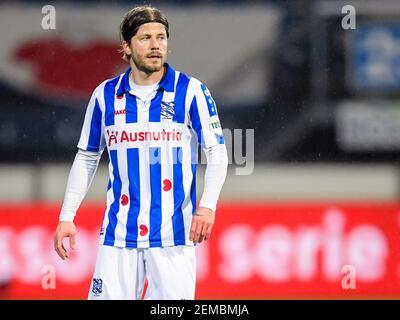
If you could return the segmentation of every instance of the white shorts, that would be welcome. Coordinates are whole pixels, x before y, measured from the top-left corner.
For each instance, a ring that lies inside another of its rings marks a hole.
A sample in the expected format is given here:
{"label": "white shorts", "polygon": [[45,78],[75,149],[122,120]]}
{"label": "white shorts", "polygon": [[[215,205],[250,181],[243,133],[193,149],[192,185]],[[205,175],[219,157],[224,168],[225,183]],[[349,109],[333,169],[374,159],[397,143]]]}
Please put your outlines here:
{"label": "white shorts", "polygon": [[[95,269],[89,292],[88,299],[108,300],[125,300],[129,299],[136,300],[145,299],[166,300],[178,300],[182,299],[193,300],[195,295],[196,269],[195,246],[189,246],[155,247],[142,249],[130,248],[122,248],[103,245],[99,245],[97,256]],[[147,277],[147,289],[143,298],[144,283]]]}

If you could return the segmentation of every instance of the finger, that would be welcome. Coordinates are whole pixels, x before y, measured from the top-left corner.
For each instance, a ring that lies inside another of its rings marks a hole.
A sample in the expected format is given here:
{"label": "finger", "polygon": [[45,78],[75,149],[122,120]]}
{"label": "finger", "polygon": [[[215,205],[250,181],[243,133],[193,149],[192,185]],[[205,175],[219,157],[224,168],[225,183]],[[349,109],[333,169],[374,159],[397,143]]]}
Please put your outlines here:
{"label": "finger", "polygon": [[204,223],[200,222],[198,222],[197,225],[195,232],[194,238],[194,242],[196,243],[200,242],[199,240],[201,239],[201,235]]}
{"label": "finger", "polygon": [[200,243],[204,240],[205,236],[201,233],[199,236],[198,243]]}
{"label": "finger", "polygon": [[59,250],[59,246],[60,238],[56,235],[55,234],[54,241],[54,249],[60,258],[64,258],[63,257],[60,251]]}
{"label": "finger", "polygon": [[62,257],[62,256],[57,247],[57,246],[56,242],[54,245],[54,249],[57,254],[61,259]]}
{"label": "finger", "polygon": [[66,258],[69,258],[69,254],[65,247],[63,243],[62,242],[61,246],[64,254]]}
{"label": "finger", "polygon": [[202,238],[200,242],[204,240],[208,240],[209,233],[211,233],[210,227],[212,227],[212,224],[208,223],[205,223],[201,232],[201,234]]}
{"label": "finger", "polygon": [[205,238],[207,233],[208,227],[208,223],[203,223],[203,224],[200,234],[198,242],[201,243]]}
{"label": "finger", "polygon": [[205,238],[205,240],[209,240],[211,235],[212,227],[213,229],[213,224],[210,224],[207,228]]}
{"label": "finger", "polygon": [[71,235],[69,241],[70,239],[70,246],[72,250],[75,250],[76,246],[76,237],[75,235]]}
{"label": "finger", "polygon": [[54,249],[57,253],[57,247],[58,241],[56,236],[54,236],[53,247],[54,245]]}
{"label": "finger", "polygon": [[59,255],[63,260],[68,257],[68,255],[65,249],[63,244],[62,239],[60,236],[57,240],[56,246],[56,250]]}
{"label": "finger", "polygon": [[189,240],[192,241],[194,240],[195,233],[197,226],[197,222],[195,218],[193,218],[192,221],[191,227],[189,235]]}
{"label": "finger", "polygon": [[63,260],[65,259],[65,254],[63,252],[61,245],[57,245],[57,248],[56,246],[55,250],[59,257]]}

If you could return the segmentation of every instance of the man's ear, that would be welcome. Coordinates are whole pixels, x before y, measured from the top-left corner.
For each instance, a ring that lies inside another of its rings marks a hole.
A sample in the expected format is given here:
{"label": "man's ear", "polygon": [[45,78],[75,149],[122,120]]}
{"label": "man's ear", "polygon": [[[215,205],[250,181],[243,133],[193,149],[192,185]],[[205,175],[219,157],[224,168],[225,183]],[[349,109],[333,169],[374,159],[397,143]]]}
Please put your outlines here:
{"label": "man's ear", "polygon": [[129,45],[126,41],[123,41],[122,43],[122,47],[125,53],[125,54],[130,55],[132,54],[132,51]]}

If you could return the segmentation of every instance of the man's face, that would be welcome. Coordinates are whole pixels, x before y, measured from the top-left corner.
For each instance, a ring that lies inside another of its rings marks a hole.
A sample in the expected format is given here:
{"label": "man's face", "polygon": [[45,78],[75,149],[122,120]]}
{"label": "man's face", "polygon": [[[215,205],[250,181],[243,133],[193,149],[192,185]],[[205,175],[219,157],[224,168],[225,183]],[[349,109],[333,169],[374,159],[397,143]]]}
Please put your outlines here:
{"label": "man's face", "polygon": [[130,55],[133,62],[140,71],[147,73],[153,73],[162,70],[164,62],[166,61],[168,43],[166,31],[164,25],[160,23],[147,23],[140,26],[135,36],[131,38],[130,45],[125,43],[123,47],[126,53]]}

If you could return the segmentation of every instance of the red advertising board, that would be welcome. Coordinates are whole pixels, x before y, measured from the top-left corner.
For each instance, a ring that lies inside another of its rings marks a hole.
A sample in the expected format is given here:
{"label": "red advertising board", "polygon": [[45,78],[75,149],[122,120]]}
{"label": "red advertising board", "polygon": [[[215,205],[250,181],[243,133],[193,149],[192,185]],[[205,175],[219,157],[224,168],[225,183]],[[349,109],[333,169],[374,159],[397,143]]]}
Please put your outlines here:
{"label": "red advertising board", "polygon": [[[259,299],[292,298],[400,298],[400,203],[325,202],[321,203],[244,203],[220,203],[213,232],[210,240],[197,246],[197,299]],[[61,261],[53,250],[53,237],[61,204],[36,203],[32,204],[0,204],[0,299],[86,299],[94,266],[99,234],[104,208],[102,204],[84,204],[79,211],[75,221],[78,233],[77,248],[68,261]],[[54,286],[49,284],[50,278],[54,280]]]}

